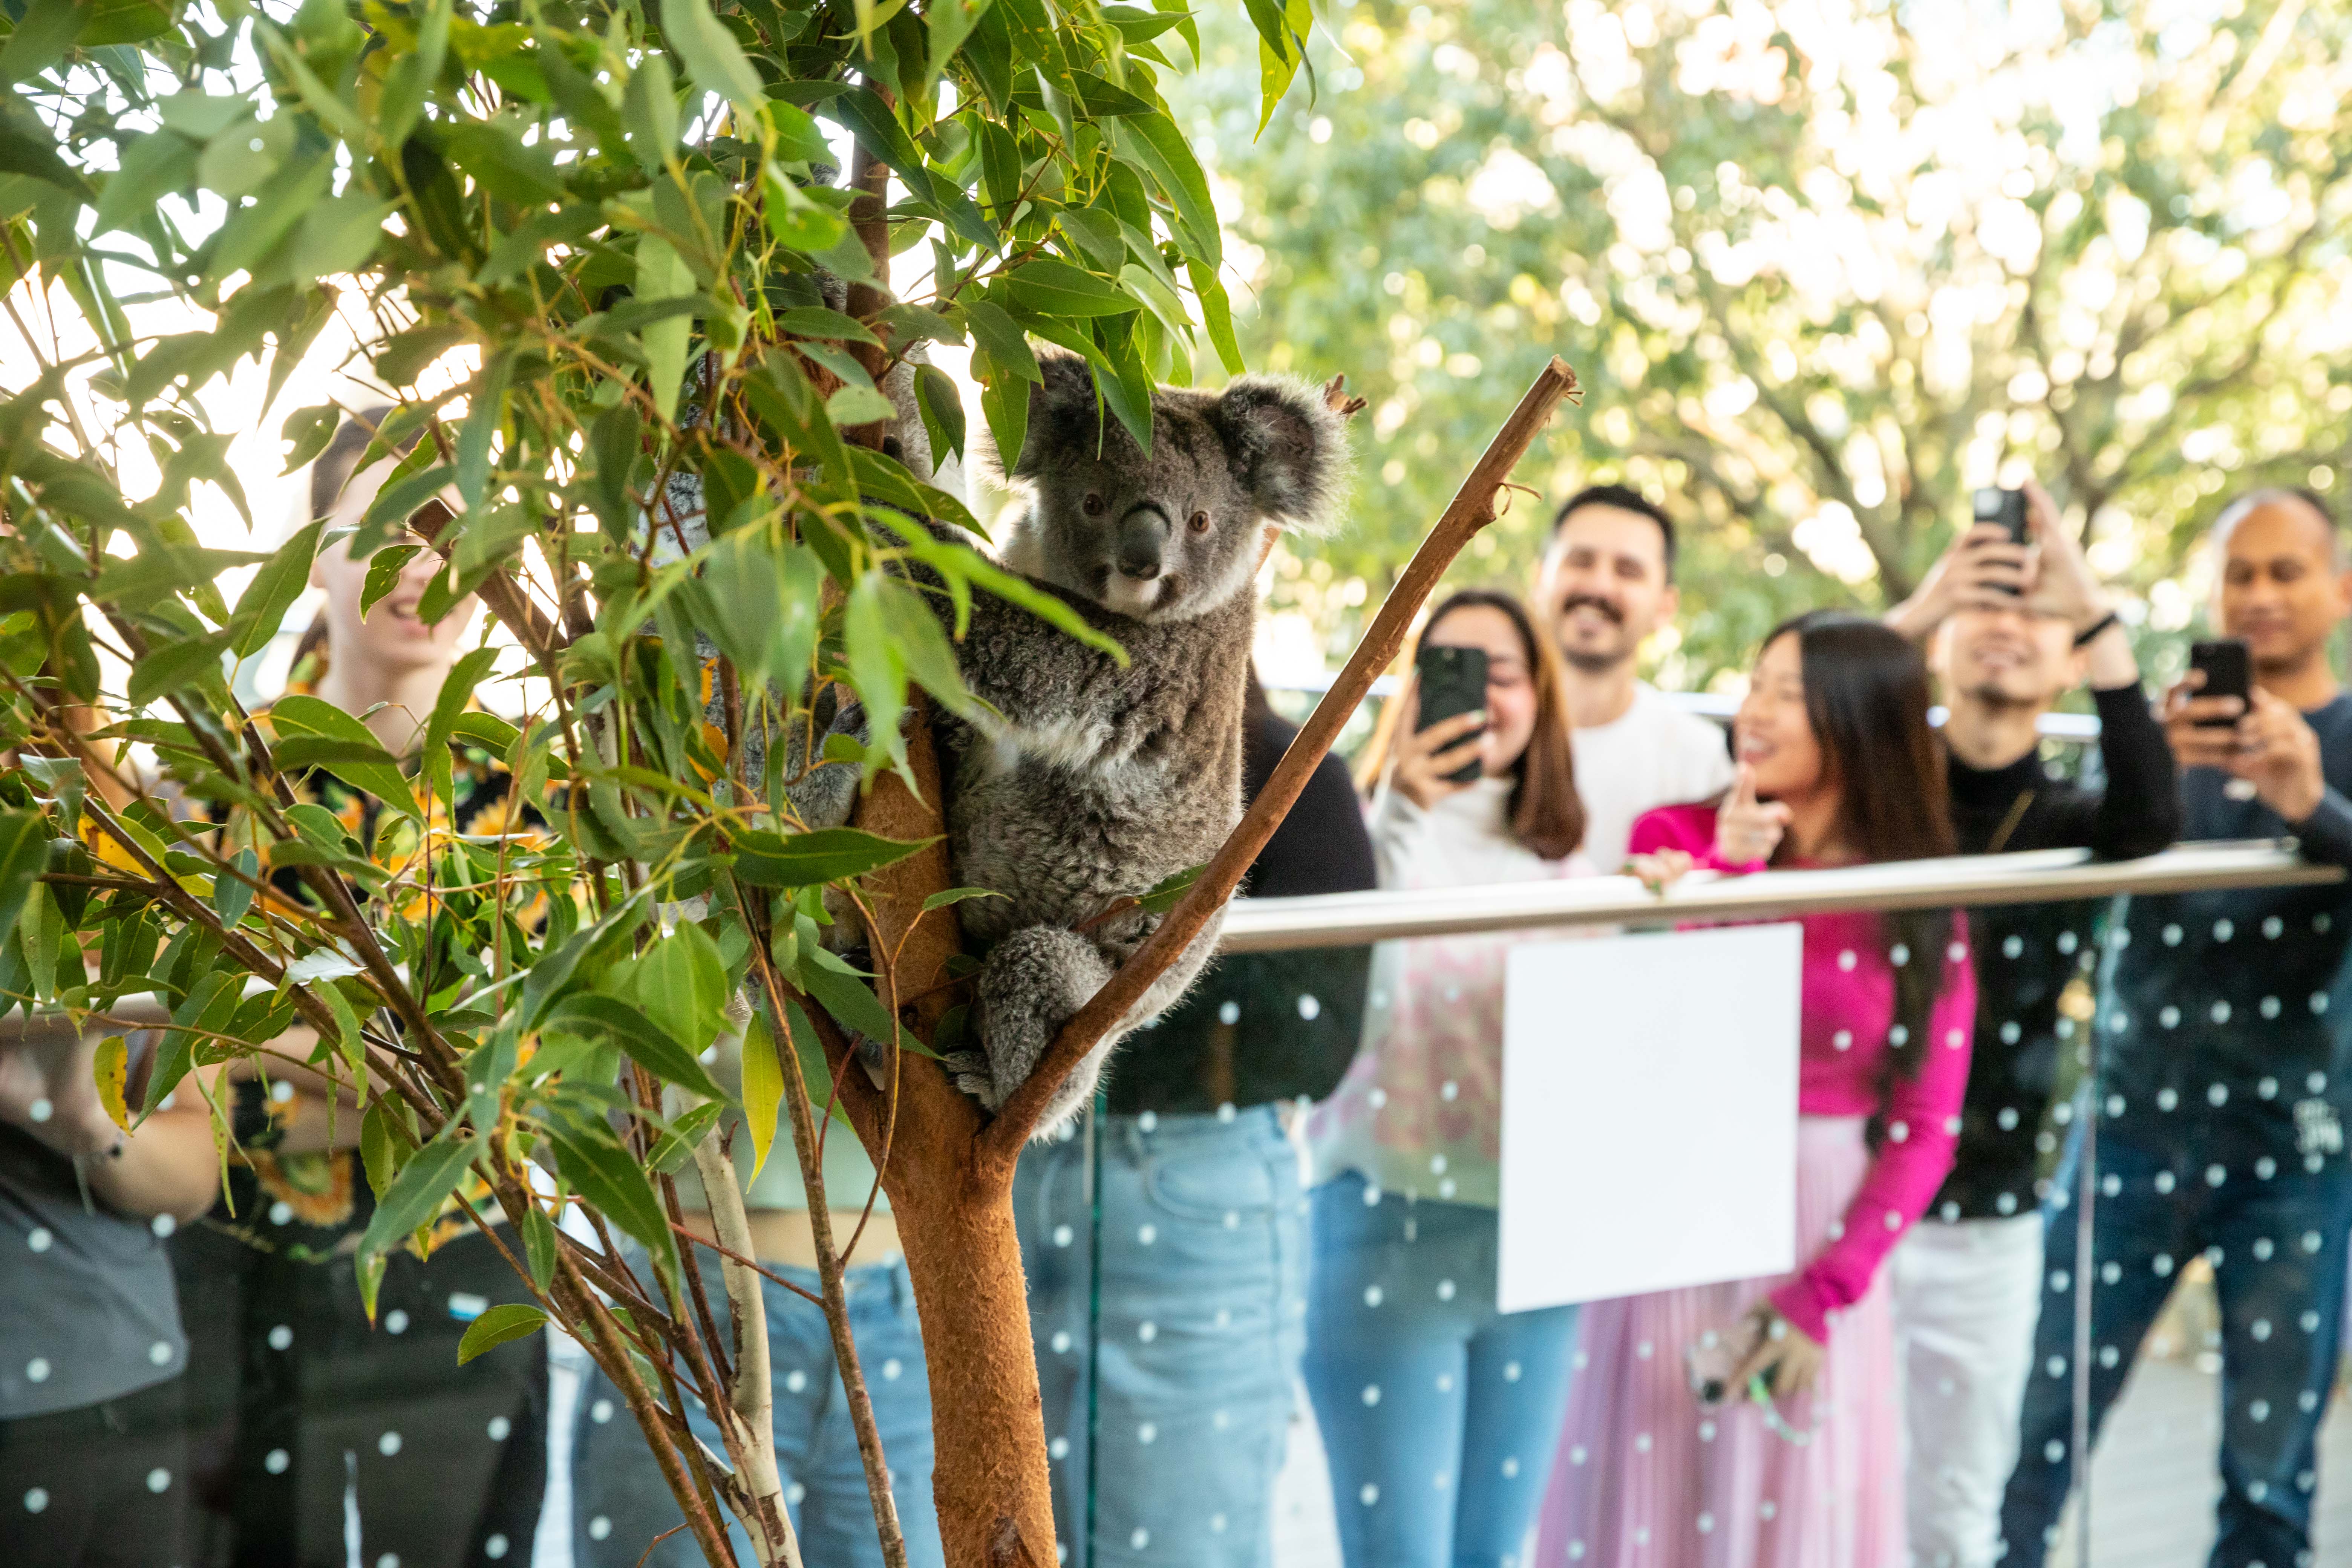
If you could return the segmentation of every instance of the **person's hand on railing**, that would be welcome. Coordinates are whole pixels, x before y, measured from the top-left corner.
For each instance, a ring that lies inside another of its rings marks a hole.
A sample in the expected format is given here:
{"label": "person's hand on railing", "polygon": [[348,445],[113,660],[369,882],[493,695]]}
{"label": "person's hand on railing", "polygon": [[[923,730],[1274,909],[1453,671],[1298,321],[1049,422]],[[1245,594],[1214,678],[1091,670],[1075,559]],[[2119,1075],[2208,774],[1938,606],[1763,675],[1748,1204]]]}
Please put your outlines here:
{"label": "person's hand on railing", "polygon": [[1744,763],[1738,767],[1735,785],[1717,812],[1716,850],[1718,859],[1727,867],[1740,867],[1769,861],[1780,844],[1790,820],[1790,807],[1780,802],[1759,801],[1753,767]]}
{"label": "person's hand on railing", "polygon": [[1418,691],[1406,698],[1408,705],[1395,738],[1391,787],[1423,810],[1468,786],[1448,776],[1466,765],[1480,762],[1486,715],[1483,710],[1456,715],[1418,730]]}
{"label": "person's hand on railing", "polygon": [[2159,710],[2177,759],[2182,767],[2214,767],[2251,783],[2258,798],[2289,824],[2304,823],[2317,811],[2326,791],[2316,732],[2290,703],[2256,686],[2248,703],[2231,696],[2200,697],[2203,671],[2192,670],[2168,692]]}
{"label": "person's hand on railing", "polygon": [[1693,868],[1696,862],[1689,853],[1677,849],[1667,848],[1650,853],[1629,856],[1625,868],[1626,873],[1634,877],[1653,894],[1661,896]]}

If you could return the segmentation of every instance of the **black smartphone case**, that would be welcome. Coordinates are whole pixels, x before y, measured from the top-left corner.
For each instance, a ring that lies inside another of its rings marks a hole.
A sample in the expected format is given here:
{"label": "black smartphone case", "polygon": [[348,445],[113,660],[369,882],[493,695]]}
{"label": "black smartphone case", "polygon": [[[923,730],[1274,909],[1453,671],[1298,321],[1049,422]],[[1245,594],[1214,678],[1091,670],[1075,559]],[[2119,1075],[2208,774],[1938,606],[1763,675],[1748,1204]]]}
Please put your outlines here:
{"label": "black smartphone case", "polygon": [[[1488,659],[1483,649],[1424,646],[1415,658],[1420,696],[1417,728],[1423,731],[1443,720],[1485,709]],[[1468,784],[1479,777],[1481,766],[1475,760],[1448,776],[1454,783]]]}

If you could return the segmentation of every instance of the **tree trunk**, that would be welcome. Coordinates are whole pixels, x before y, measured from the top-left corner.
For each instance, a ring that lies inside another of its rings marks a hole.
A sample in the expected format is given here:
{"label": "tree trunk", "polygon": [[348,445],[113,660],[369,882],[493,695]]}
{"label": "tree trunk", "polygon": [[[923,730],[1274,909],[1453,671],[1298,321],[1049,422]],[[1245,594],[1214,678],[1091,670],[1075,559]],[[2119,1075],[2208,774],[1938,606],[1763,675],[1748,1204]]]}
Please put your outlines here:
{"label": "tree trunk", "polygon": [[[888,1086],[877,1089],[866,1073],[845,1063],[835,1068],[845,1109],[884,1176],[917,1299],[933,1409],[934,1497],[949,1568],[1051,1568],[1056,1558],[1042,1412],[1023,1268],[1011,1201],[1013,1163],[984,1150],[979,1110],[930,1061],[907,1052],[896,1063],[898,1115],[888,1118]],[[916,1037],[926,1040],[954,998],[938,986],[961,942],[953,909],[922,911],[923,900],[950,885],[937,755],[923,709],[907,736],[910,768],[921,786],[919,797],[893,774],[877,777],[860,808],[858,826],[898,839],[938,837],[938,845],[867,879],[877,969],[885,950],[898,953],[887,971],[901,994],[919,998],[899,1010]],[[841,1063],[843,1053],[828,1040],[828,1056]]]}

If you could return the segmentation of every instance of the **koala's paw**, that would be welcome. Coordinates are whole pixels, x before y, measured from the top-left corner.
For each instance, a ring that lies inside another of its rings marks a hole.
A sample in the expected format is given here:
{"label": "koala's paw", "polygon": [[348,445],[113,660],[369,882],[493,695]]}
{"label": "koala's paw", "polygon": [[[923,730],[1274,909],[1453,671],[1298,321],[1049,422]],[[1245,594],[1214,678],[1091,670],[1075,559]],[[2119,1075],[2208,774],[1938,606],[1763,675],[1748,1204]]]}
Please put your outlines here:
{"label": "koala's paw", "polygon": [[[850,763],[828,763],[810,767],[795,733],[787,752],[787,763],[799,778],[784,791],[797,816],[812,830],[846,826],[856,808],[859,769]],[[869,739],[869,726],[862,703],[848,699],[838,707],[826,735],[847,735],[863,744]]]}
{"label": "koala's paw", "polygon": [[957,1089],[977,1100],[992,1115],[1002,1108],[1005,1097],[998,1093],[990,1071],[987,1056],[978,1048],[945,1053],[939,1058]]}
{"label": "koala's paw", "polygon": [[960,1074],[960,1084],[993,1113],[1028,1079],[1063,1026],[1110,976],[1110,963],[1088,940],[1066,930],[1038,926],[1013,931],[989,952],[979,984],[980,1023],[985,1084],[962,1084]]}

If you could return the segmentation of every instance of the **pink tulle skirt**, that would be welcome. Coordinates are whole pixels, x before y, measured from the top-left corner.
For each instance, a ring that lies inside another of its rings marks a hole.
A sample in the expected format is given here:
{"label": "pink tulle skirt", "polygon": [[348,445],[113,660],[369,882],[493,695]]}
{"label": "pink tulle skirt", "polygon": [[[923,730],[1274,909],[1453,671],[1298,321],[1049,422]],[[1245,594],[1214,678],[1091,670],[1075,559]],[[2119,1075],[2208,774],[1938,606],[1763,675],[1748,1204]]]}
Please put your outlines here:
{"label": "pink tulle skirt", "polygon": [[[1684,1352],[1707,1331],[1731,1329],[1785,1277],[1705,1286],[1592,1303],[1583,1309],[1575,1383],[1539,1521],[1535,1563],[1544,1568],[1900,1568],[1906,1560],[1901,1436],[1888,1286],[1883,1272],[1864,1298],[1831,1320],[1825,1368],[1812,1393],[1779,1405],[1787,1427],[1812,1435],[1802,1447],[1770,1429],[1760,1409],[1742,1399],[1703,1409],[1691,1391]],[[1871,1163],[1861,1118],[1805,1118],[1800,1122],[1797,1240],[1800,1259],[1820,1250]]]}

